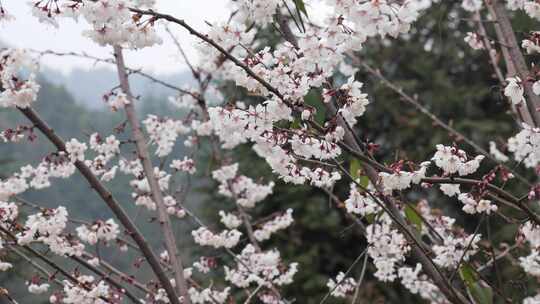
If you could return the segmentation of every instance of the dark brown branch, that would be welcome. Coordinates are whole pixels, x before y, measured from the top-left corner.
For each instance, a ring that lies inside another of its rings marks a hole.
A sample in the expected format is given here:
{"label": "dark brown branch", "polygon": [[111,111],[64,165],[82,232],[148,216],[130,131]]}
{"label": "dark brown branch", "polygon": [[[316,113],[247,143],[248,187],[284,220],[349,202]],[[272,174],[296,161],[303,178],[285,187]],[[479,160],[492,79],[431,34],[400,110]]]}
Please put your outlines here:
{"label": "dark brown branch", "polygon": [[148,15],[152,16],[157,19],[163,19],[179,25],[186,29],[191,35],[193,35],[206,42],[219,51],[221,54],[241,68],[251,77],[284,102],[290,104],[278,90],[251,70],[248,66],[238,59],[232,55],[226,50],[206,35],[199,32],[189,25],[183,20],[174,17],[170,15],[166,14],[159,13],[151,10],[142,10],[134,8],[130,8],[131,11],[142,15]]}
{"label": "dark brown branch", "polygon": [[540,97],[535,94],[532,89],[532,83],[528,80],[530,73],[525,60],[518,43],[515,35],[503,1],[499,0],[485,0],[490,13],[497,22],[494,25],[497,37],[506,47],[502,46],[503,56],[507,66],[507,72],[521,78],[526,97],[525,106],[518,105],[517,108],[520,112],[525,123],[531,126],[540,126],[540,113],[536,110],[540,108]]}
{"label": "dark brown branch", "polygon": [[[427,251],[427,247],[422,240],[417,237],[412,231],[402,216],[398,208],[394,199],[384,195],[379,198],[366,188],[359,183],[340,165],[336,161],[336,164],[349,179],[368,194],[391,218],[398,228],[398,229],[412,244],[411,248],[413,257],[421,263],[426,274],[431,278],[448,300],[454,303],[468,303],[465,297],[455,289],[429,256]],[[363,168],[371,182],[374,185],[378,192],[382,193],[378,179],[378,173],[370,166],[363,162]]]}
{"label": "dark brown branch", "polygon": [[538,225],[540,225],[540,217],[529,208],[519,199],[502,189],[494,185],[489,183],[485,183],[479,180],[470,179],[464,178],[423,178],[422,182],[439,184],[443,183],[452,184],[461,184],[475,186],[481,185],[485,185],[489,190],[505,199],[514,205],[527,214],[528,217]]}
{"label": "dark brown branch", "polygon": [[125,288],[118,282],[110,276],[97,268],[89,264],[88,262],[81,258],[76,256],[71,256],[70,258],[83,266],[89,270],[103,278],[104,280],[116,288],[122,293],[126,295],[133,303],[140,303],[140,299],[139,299],[135,296],[126,288]]}
{"label": "dark brown branch", "polygon": [[[88,291],[91,291],[91,288],[86,284],[80,282],[77,278],[48,258],[31,247],[27,245],[17,245],[22,248],[23,248],[32,254],[55,270],[63,275],[70,281]],[[17,243],[17,238],[9,231],[0,225],[0,229],[7,237]],[[99,297],[104,301],[113,304],[110,300],[104,297]]]}
{"label": "dark brown branch", "polygon": [[[174,295],[174,290],[168,277],[159,263],[159,260],[142,234],[131,220],[125,211],[116,200],[111,193],[99,180],[92,172],[90,168],[80,161],[76,161],[75,165],[78,170],[111,210],[133,239],[150,265],[158,280],[162,285],[164,289]],[[51,142],[60,151],[66,151],[65,141],[57,135],[54,130],[47,125],[32,108],[18,108]],[[177,298],[172,297],[170,300],[173,304],[180,304]]]}

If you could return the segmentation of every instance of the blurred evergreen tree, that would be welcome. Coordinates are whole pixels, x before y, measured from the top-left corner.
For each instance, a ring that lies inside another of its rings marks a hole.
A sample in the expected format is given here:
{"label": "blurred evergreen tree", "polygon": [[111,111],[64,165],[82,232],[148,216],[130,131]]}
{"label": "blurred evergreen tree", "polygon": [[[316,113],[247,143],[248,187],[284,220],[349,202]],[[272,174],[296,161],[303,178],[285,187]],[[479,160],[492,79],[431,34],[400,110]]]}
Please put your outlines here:
{"label": "blurred evergreen tree", "polygon": [[[499,83],[495,77],[486,52],[472,50],[463,40],[467,32],[476,30],[469,14],[463,12],[458,1],[442,1],[428,10],[406,37],[395,39],[370,39],[358,54],[363,61],[380,70],[383,75],[410,95],[417,97],[420,103],[445,122],[487,150],[491,141],[501,143],[516,132],[517,125],[513,119]],[[328,291],[326,284],[329,277],[333,278],[341,271],[345,272],[367,245],[356,228],[343,214],[345,210],[338,210],[323,191],[309,187],[288,187],[278,180],[273,193],[252,212],[262,216],[293,207],[295,223],[285,231],[273,236],[271,240],[264,243],[264,248],[279,248],[286,261],[301,263],[293,284],[285,288],[284,296],[295,296],[296,303],[318,303]],[[386,87],[375,77],[360,67],[355,77],[362,82],[371,102],[356,128],[362,141],[380,144],[375,158],[389,164],[400,158],[418,162],[431,158],[438,143],[449,145],[455,143],[474,156],[478,154],[472,148],[433,124],[429,118],[405,102],[401,101],[399,95]],[[421,303],[422,300],[403,289],[400,284],[380,284],[372,275],[373,267],[368,264],[358,303]],[[431,199],[430,204],[457,219],[457,223],[472,234],[481,217],[465,216],[458,201],[438,196],[436,200],[432,190],[419,190],[407,194],[406,200],[414,205],[421,198]],[[240,146],[228,155],[235,161],[240,162],[240,173],[251,177],[265,176],[265,182],[274,178],[267,164],[248,148]],[[491,236],[497,244],[514,238],[517,225],[507,225],[501,218],[492,218],[489,224],[496,233]],[[220,84],[227,102],[244,101],[249,104],[259,102],[231,83]],[[281,39],[272,27],[260,30],[257,38],[265,42],[259,45],[275,44]],[[515,288],[519,281],[504,285],[505,294],[521,299],[524,290]],[[348,197],[349,185],[343,182],[331,190],[343,200]],[[531,28],[533,22],[519,14],[515,17],[516,29]],[[221,208],[223,197],[216,195],[207,206],[214,215]],[[514,179],[506,185],[507,189],[525,192],[526,188]],[[315,90],[306,99],[311,104],[320,104],[320,93]],[[360,262],[350,274],[358,279],[362,267]],[[336,75],[336,88],[348,80],[341,75]],[[503,276],[517,274],[508,272],[509,268],[503,262],[501,266]],[[487,237],[487,227],[484,223],[479,232]],[[336,299],[329,299],[326,303],[344,303]],[[495,280],[494,274],[488,274],[489,279]],[[481,178],[485,171],[475,175]],[[347,164],[351,159],[342,159]],[[317,110],[324,112],[320,105]]]}

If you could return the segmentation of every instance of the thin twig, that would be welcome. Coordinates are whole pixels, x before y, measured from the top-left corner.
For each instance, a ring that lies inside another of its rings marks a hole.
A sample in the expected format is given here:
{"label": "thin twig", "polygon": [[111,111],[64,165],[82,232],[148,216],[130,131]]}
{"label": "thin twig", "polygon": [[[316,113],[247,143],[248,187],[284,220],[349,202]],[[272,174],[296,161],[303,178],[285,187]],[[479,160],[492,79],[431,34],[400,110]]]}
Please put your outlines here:
{"label": "thin twig", "polygon": [[336,284],[322,299],[319,303],[320,304],[324,304],[326,301],[334,291],[340,285],[346,280],[346,278],[352,270],[364,255],[366,255],[368,248],[366,247],[358,256],[353,262],[350,266],[345,273],[343,279],[338,282],[336,282]]}

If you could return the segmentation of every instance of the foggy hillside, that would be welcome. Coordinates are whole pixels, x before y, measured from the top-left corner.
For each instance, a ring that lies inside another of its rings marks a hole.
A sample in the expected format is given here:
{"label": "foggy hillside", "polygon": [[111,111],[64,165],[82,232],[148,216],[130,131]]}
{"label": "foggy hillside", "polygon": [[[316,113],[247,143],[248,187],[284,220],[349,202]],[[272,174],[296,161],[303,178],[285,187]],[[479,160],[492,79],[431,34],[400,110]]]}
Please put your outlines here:
{"label": "foggy hillside", "polygon": [[[41,70],[42,75],[51,83],[56,85],[63,86],[74,98],[76,102],[91,109],[100,109],[103,105],[102,95],[114,87],[117,83],[117,74],[113,69],[101,68],[89,70],[78,68],[73,70],[67,75],[50,68],[46,67]],[[167,95],[174,94],[174,91],[158,84],[153,83],[149,80],[138,75],[132,75],[130,78],[130,83],[135,94],[145,96],[152,96],[161,97]],[[162,80],[177,86],[182,87],[193,82],[190,71],[183,71],[178,73],[165,75],[153,75]]]}

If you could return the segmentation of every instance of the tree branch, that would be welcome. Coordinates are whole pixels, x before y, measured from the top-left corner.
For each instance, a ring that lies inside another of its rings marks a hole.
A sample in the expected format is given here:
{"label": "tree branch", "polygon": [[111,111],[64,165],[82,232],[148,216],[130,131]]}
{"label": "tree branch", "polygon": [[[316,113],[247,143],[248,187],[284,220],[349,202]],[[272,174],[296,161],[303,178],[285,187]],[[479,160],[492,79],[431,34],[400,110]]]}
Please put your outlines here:
{"label": "tree branch", "polygon": [[183,298],[183,303],[187,304],[191,303],[188,292],[187,283],[186,279],[184,278],[182,261],[179,255],[176,243],[172,229],[172,225],[163,200],[163,196],[156,177],[154,173],[154,168],[148,151],[148,147],[140,126],[134,107],[134,99],[130,88],[122,51],[121,46],[114,46],[114,53],[120,85],[123,92],[127,97],[130,103],[125,105],[125,110],[127,118],[131,126],[132,135],[135,142],[138,155],[142,163],[144,172],[151,191],[152,197],[157,206],[158,212],[158,217],[165,240],[165,244],[175,276],[175,280],[180,294]]}
{"label": "tree branch", "polygon": [[[158,280],[169,295],[174,295],[174,290],[167,276],[159,263],[159,260],[142,234],[131,220],[125,211],[116,200],[111,193],[99,180],[85,164],[84,162],[76,161],[75,165],[78,170],[111,210],[116,217],[125,228],[127,232],[133,239],[150,265]],[[66,151],[66,146],[64,140],[57,135],[52,128],[47,125],[31,107],[26,108],[18,108],[19,111],[25,115],[28,119],[34,123],[35,127],[39,129],[59,151]],[[170,301],[174,304],[180,304],[177,298],[171,297]]]}
{"label": "tree branch", "polygon": [[499,0],[485,0],[490,13],[496,21],[494,25],[497,37],[505,46],[502,46],[503,55],[507,68],[507,72],[513,76],[520,76],[526,97],[525,106],[519,105],[515,108],[522,114],[523,123],[524,122],[531,126],[540,126],[540,113],[536,110],[540,108],[540,97],[535,94],[532,89],[532,83],[528,80],[530,72],[523,56],[515,35],[504,4]]}

